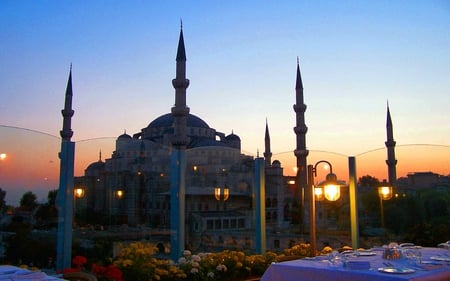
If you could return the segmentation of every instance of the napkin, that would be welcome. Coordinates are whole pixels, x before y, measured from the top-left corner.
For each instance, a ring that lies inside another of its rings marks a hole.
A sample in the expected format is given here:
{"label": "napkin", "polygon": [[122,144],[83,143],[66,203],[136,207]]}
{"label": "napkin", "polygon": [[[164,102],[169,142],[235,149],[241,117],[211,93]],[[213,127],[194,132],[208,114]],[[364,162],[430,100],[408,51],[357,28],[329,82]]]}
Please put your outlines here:
{"label": "napkin", "polygon": [[346,261],[345,263],[345,267],[350,269],[361,270],[366,269],[370,269],[370,262],[366,261]]}

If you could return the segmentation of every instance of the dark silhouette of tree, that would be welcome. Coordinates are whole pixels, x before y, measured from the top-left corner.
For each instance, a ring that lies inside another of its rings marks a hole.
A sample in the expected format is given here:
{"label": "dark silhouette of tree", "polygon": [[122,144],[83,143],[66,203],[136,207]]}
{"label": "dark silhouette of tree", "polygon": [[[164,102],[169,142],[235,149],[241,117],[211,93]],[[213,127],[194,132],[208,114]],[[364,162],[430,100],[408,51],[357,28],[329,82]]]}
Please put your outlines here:
{"label": "dark silhouette of tree", "polygon": [[37,199],[36,195],[30,191],[26,192],[26,194],[25,192],[20,200],[20,207],[22,210],[31,211],[35,209],[38,206]]}
{"label": "dark silhouette of tree", "polygon": [[0,213],[4,213],[5,212],[7,208],[5,199],[6,195],[6,191],[5,191],[0,188]]}
{"label": "dark silhouette of tree", "polygon": [[57,189],[53,190],[52,190],[48,192],[48,196],[47,197],[49,206],[50,205],[55,205],[56,201],[56,199],[58,191]]}
{"label": "dark silhouette of tree", "polygon": [[57,192],[57,190],[53,190],[48,192],[48,202],[39,206],[35,214],[36,223],[36,227],[39,228],[49,228],[56,227],[57,225],[57,210],[55,204]]}
{"label": "dark silhouette of tree", "polygon": [[378,179],[372,176],[368,175],[362,177],[361,178],[360,176],[358,184],[361,186],[366,187],[371,187],[375,188],[379,186],[380,182]]}

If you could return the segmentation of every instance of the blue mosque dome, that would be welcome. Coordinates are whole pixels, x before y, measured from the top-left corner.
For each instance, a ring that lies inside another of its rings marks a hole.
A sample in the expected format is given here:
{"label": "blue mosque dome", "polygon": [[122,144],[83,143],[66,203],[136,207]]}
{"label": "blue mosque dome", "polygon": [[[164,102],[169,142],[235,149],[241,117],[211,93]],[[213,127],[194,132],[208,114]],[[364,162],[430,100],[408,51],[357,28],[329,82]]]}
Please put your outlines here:
{"label": "blue mosque dome", "polygon": [[[157,118],[150,123],[147,128],[170,127],[172,127],[174,120],[173,116],[171,113],[167,113]],[[206,128],[210,128],[207,123],[200,118],[192,114],[188,114],[187,119],[187,127]]]}

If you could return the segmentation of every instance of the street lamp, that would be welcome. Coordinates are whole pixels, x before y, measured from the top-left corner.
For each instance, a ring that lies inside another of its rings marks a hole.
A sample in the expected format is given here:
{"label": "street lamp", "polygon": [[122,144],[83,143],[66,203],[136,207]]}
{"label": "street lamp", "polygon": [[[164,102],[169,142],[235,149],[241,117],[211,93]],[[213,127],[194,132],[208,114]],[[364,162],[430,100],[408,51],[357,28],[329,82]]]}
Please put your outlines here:
{"label": "street lamp", "polygon": [[380,201],[380,205],[381,221],[381,227],[384,228],[385,228],[384,212],[383,204],[383,200],[389,200],[391,199],[393,195],[392,186],[389,186],[387,182],[384,180],[378,188],[378,193]]}
{"label": "street lamp", "polygon": [[85,189],[82,187],[77,187],[75,188],[74,189],[74,207],[75,215],[74,213],[75,219],[74,219],[76,222],[77,218],[77,213],[78,215],[78,219],[81,221],[82,216],[81,211],[82,207],[81,209],[78,203],[77,205],[77,200],[78,200],[82,199],[85,195]]}
{"label": "street lamp", "polygon": [[222,189],[221,187],[215,187],[214,192],[215,197],[217,201],[225,201],[229,199],[229,188],[225,185],[226,186]]}
{"label": "street lamp", "polygon": [[[314,165],[307,165],[308,177],[308,187],[310,191],[310,232],[311,256],[316,256],[316,223],[315,200],[316,194],[322,194],[328,199],[334,201],[338,199],[340,195],[340,187],[337,183],[337,179],[336,175],[332,173],[332,166],[330,162],[324,160],[320,160]],[[326,177],[326,179],[323,192],[317,188],[315,188],[313,184],[315,176],[317,178],[317,166],[321,163],[326,163],[330,168],[330,173]]]}
{"label": "street lamp", "polygon": [[115,194],[118,199],[121,199],[124,195],[124,191],[121,189],[117,189],[119,190],[116,190]]}
{"label": "street lamp", "polygon": [[75,198],[79,199],[84,197],[85,193],[85,192],[84,188],[79,187],[74,189],[74,194]]}

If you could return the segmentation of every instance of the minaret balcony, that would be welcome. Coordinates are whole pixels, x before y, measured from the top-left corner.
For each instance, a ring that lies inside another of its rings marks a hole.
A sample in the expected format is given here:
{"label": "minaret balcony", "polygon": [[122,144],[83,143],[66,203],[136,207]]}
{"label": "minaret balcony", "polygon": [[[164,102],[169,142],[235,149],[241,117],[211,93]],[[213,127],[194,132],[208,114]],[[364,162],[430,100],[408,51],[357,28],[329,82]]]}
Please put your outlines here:
{"label": "minaret balcony", "polygon": [[305,104],[295,104],[294,103],[293,108],[296,113],[304,113],[306,111],[307,107]]}
{"label": "minaret balcony", "polygon": [[176,117],[181,117],[186,116],[188,115],[190,110],[189,107],[183,106],[185,107],[180,107],[174,106],[176,107],[172,107],[171,111],[173,116]]}
{"label": "minaret balcony", "polygon": [[301,125],[294,127],[294,130],[295,134],[306,134],[308,130],[308,127],[305,125]]}
{"label": "minaret balcony", "polygon": [[179,89],[180,88],[184,89],[188,88],[190,81],[189,83],[189,79],[181,79],[177,78],[172,80],[172,84],[175,89]]}

